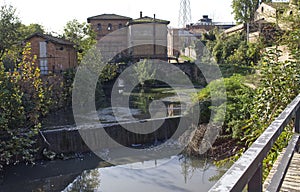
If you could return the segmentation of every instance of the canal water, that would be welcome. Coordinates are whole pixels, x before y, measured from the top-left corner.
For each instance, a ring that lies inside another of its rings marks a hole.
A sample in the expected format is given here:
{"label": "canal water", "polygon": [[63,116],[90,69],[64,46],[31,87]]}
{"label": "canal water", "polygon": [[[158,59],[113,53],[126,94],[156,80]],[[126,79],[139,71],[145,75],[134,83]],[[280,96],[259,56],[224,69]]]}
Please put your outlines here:
{"label": "canal water", "polygon": [[[152,117],[149,111],[149,106],[151,102],[159,100],[165,105],[166,110],[159,117],[161,118],[180,115],[183,114],[186,109],[187,105],[191,105],[191,95],[194,90],[199,90],[201,89],[182,88],[178,88],[175,90],[172,88],[165,87],[163,88],[157,88],[135,89],[130,93],[126,92],[123,92],[117,97],[121,100],[129,96],[129,102],[130,114],[128,114],[127,108],[122,106],[113,107],[110,103],[109,98],[104,98],[100,99],[104,105],[98,107],[97,110],[99,121],[106,124],[109,123],[123,122],[127,122],[132,119],[132,116],[136,120],[148,119]],[[64,110],[57,113],[50,114],[43,122],[43,129],[51,129],[60,128],[76,124],[73,118],[72,108],[68,110]]]}
{"label": "canal water", "polygon": [[[224,169],[215,167],[209,160],[205,159],[193,158],[182,155],[175,156],[163,159],[155,159],[124,166],[112,166],[102,161],[97,157],[92,154],[80,156],[74,159],[66,160],[59,160],[48,162],[37,162],[35,166],[21,164],[16,166],[10,167],[6,169],[4,177],[4,183],[0,185],[0,191],[6,192],[27,192],[55,191],[72,192],[79,191],[84,192],[88,191],[103,192],[151,192],[155,191],[162,192],[203,192],[208,191],[220,176],[224,173]],[[153,168],[145,169],[135,169],[139,164],[144,166],[146,164]],[[166,163],[159,165],[161,160]],[[132,166],[135,168],[129,168]]]}
{"label": "canal water", "polygon": [[[14,166],[6,167],[3,177],[0,181],[0,192],[27,192],[42,192],[55,191],[72,192],[78,191],[83,192],[87,191],[104,192],[151,192],[155,191],[160,192],[204,192],[209,190],[220,176],[227,170],[224,168],[217,168],[209,159],[192,157],[183,154],[166,157],[160,159],[150,158],[141,162],[123,165],[112,165],[105,162],[93,154],[77,154],[71,158],[61,157],[64,160],[44,161],[40,161],[33,165],[27,165],[21,164]],[[133,92],[130,96],[131,115],[138,119],[145,119],[150,118],[148,108],[149,104],[154,100],[161,99],[166,106],[167,110],[164,114],[166,117],[180,115],[190,100],[185,100],[190,93],[188,89],[182,91],[183,95],[177,96],[172,89],[167,88],[161,89],[160,88],[150,90]],[[127,121],[126,112],[121,107],[117,109],[119,116],[117,120],[111,106],[102,108],[98,109],[99,118],[101,122],[110,123],[114,123],[117,121]],[[50,128],[72,126],[72,115],[68,114],[55,114],[44,123],[44,127]],[[56,118],[61,116],[61,121]],[[136,168],[141,166],[143,169]],[[142,167],[151,167],[146,169]]]}

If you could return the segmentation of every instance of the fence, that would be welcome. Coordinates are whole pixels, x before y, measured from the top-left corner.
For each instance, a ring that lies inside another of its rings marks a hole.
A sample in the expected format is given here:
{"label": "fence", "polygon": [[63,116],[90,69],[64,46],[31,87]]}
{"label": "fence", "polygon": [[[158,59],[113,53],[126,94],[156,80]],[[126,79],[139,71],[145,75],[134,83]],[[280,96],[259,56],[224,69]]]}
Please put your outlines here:
{"label": "fence", "polygon": [[233,165],[223,176],[210,190],[210,192],[226,192],[230,191],[235,192],[242,192],[248,184],[247,188],[248,192],[261,192],[263,184],[262,182],[263,176],[263,170],[262,165],[264,159],[273,146],[275,142],[289,122],[295,117],[295,132],[286,150],[276,171],[271,180],[270,184],[266,190],[270,192],[279,191],[285,175],[294,153],[298,146],[300,131],[300,95],[298,95],[286,108],[264,132],[240,158]]}

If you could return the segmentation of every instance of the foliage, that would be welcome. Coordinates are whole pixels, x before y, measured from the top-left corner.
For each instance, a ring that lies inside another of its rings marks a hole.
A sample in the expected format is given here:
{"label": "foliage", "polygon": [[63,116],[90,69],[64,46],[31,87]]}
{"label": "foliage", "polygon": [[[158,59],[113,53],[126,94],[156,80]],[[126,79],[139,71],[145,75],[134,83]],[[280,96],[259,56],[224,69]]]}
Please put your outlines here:
{"label": "foliage", "polygon": [[[252,66],[258,63],[260,56],[261,44],[258,43],[254,44],[246,42],[244,33],[239,33],[226,37],[214,30],[215,31],[203,36],[201,42],[204,43],[208,50],[214,58],[218,64],[235,64],[247,66]],[[199,53],[200,50],[197,50],[199,54],[204,55],[203,53]]]}
{"label": "foliage", "polygon": [[1,104],[0,109],[0,130],[1,134],[0,147],[0,166],[2,167],[4,164],[17,163],[21,160],[28,161],[32,161],[34,152],[36,151],[34,146],[35,142],[34,137],[37,134],[40,127],[39,118],[44,113],[43,102],[44,97],[41,79],[40,78],[40,72],[35,63],[35,58],[31,56],[30,48],[28,44],[24,49],[22,53],[23,57],[22,61],[18,64],[18,70],[12,73],[4,71],[3,63],[0,63],[0,100]]}
{"label": "foliage", "polygon": [[19,42],[20,37],[19,39],[20,34],[18,30],[21,24],[20,20],[16,14],[16,9],[12,7],[14,6],[8,5],[4,5],[0,7],[0,59],[1,59],[5,52],[6,52]]}
{"label": "foliage", "polygon": [[145,81],[153,79],[155,76],[156,71],[154,67],[153,69],[153,64],[151,64],[148,60],[144,60],[142,61],[137,63],[133,68],[136,73],[133,75],[137,76],[137,78],[142,87],[144,86],[145,82]]}
{"label": "foliage", "polygon": [[95,190],[100,188],[100,181],[101,183],[100,176],[100,171],[97,169],[93,169],[95,170],[90,170],[84,171],[81,175],[76,178],[74,182],[65,189],[66,192],[70,192],[85,191],[95,191]]}
{"label": "foliage", "polygon": [[221,71],[222,75],[223,78],[227,78],[232,76],[236,74],[238,74],[244,76],[253,74],[255,70],[253,67],[250,67],[237,64],[223,64],[219,66],[219,67]]}
{"label": "foliage", "polygon": [[258,48],[257,44],[247,43],[244,41],[242,41],[239,45],[237,49],[235,49],[233,54],[228,56],[226,63],[238,64],[243,65],[249,66],[253,66],[258,63],[259,57],[259,46]]}
{"label": "foliage", "polygon": [[[254,14],[258,7],[260,2],[259,0],[232,0],[232,6],[234,17],[238,24],[239,23],[246,23],[252,21],[254,18]],[[271,0],[266,0],[263,2],[271,2]]]}
{"label": "foliage", "polygon": [[44,27],[42,25],[38,24],[31,24],[27,25],[21,24],[19,28],[20,38],[20,40],[24,40],[30,36],[31,35],[35,33],[39,33],[44,34],[45,32]]}
{"label": "foliage", "polygon": [[0,59],[3,63],[7,71],[13,71],[16,64],[20,62],[22,55],[21,55],[23,47],[22,42],[30,35],[37,32],[43,33],[44,31],[43,27],[39,24],[35,24],[25,25],[21,23],[19,18],[16,14],[16,10],[13,6],[9,5],[3,5],[0,9]]}
{"label": "foliage", "polygon": [[183,61],[188,62],[192,62],[190,63],[195,62],[195,59],[192,58],[184,55],[180,55],[180,57]]}
{"label": "foliage", "polygon": [[96,35],[95,33],[89,24],[85,23],[86,22],[81,23],[77,20],[75,18],[74,20],[67,22],[66,26],[64,28],[64,32],[63,37],[68,40],[69,40],[75,44],[75,48],[78,50],[78,59],[79,63],[81,62],[84,56],[87,52],[89,50],[96,44]]}
{"label": "foliage", "polygon": [[[244,78],[239,75],[234,75],[230,77],[223,79],[226,89],[227,99],[226,103],[225,103],[220,106],[221,108],[226,107],[225,120],[223,130],[223,134],[228,134],[232,135],[232,138],[237,139],[242,139],[244,136],[242,130],[239,128],[246,124],[246,120],[250,118],[250,114],[249,110],[253,96],[254,90],[247,86],[243,84]],[[216,95],[223,95],[222,89],[220,88],[221,84],[220,80],[213,81],[206,87],[199,92],[196,97],[196,100],[201,101],[210,100],[210,93],[212,92]],[[213,110],[217,112],[219,109],[210,107]],[[216,113],[215,119],[219,119],[218,113]]]}
{"label": "foliage", "polygon": [[[260,85],[256,92],[253,102],[253,107],[250,120],[247,125],[243,129],[245,136],[243,140],[249,147],[263,132],[271,123],[299,93],[300,85],[300,79],[299,77],[300,71],[298,62],[290,60],[283,61],[279,61],[279,57],[281,56],[281,52],[276,47],[266,52],[259,66],[260,74]],[[275,161],[282,148],[286,146],[291,136],[291,128],[287,127],[283,132],[266,159],[264,161],[264,165],[266,169],[265,176],[266,176],[272,165]]]}
{"label": "foliage", "polygon": [[[234,75],[229,78],[225,78],[224,81],[226,88],[227,99],[226,108],[226,113],[223,134],[230,134],[235,139],[239,139],[237,140],[246,147],[242,149],[235,155],[217,163],[218,164],[222,165],[229,160],[231,162],[237,160],[240,156],[263,132],[270,124],[299,93],[300,87],[300,70],[298,62],[294,60],[278,61],[281,54],[279,50],[274,48],[266,52],[258,67],[260,74],[260,82],[259,86],[255,91],[244,84],[245,80],[243,77]],[[292,126],[288,126],[283,132],[268,155],[263,162],[265,167],[264,178],[265,178],[283,147],[287,145],[291,135]],[[218,81],[213,81],[205,88],[200,91],[197,96],[197,100],[203,101],[204,100],[209,99],[211,91],[218,92]],[[295,55],[300,55],[300,51],[296,49],[293,49],[295,59]]]}

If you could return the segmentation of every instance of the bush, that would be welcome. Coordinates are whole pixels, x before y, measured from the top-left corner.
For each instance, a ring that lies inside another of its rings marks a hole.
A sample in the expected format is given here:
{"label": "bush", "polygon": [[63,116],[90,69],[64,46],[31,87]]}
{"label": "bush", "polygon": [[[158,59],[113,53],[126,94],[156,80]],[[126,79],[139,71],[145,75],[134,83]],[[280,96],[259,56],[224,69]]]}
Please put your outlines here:
{"label": "bush", "polygon": [[[241,127],[245,125],[247,121],[250,117],[250,111],[254,90],[244,84],[243,85],[244,77],[238,75],[234,75],[228,78],[224,78],[224,82],[226,89],[227,100],[224,104],[218,107],[226,107],[225,120],[223,130],[223,134],[231,134],[232,138],[237,139],[242,139],[244,136],[243,131],[241,131]],[[208,86],[203,89],[197,94],[196,99],[201,102],[205,101],[210,100],[210,93],[213,92],[217,95],[223,96],[224,94],[220,87],[222,85],[220,80],[216,80],[211,82]],[[215,111],[216,113],[215,119],[219,119],[221,118],[217,112],[219,109],[210,107],[210,109]]]}
{"label": "bush", "polygon": [[0,142],[0,170],[5,164],[16,163],[22,160],[27,161],[33,161],[35,152],[36,150],[34,146],[35,142],[34,137],[38,133],[40,126],[39,118],[45,112],[44,103],[44,93],[40,76],[40,72],[35,63],[35,58],[31,56],[29,45],[24,48],[22,61],[17,66],[18,71],[10,72],[5,72],[3,63],[0,63],[0,126],[1,139]]}

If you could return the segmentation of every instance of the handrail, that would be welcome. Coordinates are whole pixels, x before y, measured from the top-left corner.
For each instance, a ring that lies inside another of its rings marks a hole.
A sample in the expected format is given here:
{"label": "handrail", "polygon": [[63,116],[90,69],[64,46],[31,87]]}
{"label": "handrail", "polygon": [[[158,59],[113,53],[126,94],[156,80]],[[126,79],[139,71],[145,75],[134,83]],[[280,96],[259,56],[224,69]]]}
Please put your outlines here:
{"label": "handrail", "polygon": [[226,192],[230,191],[235,192],[242,192],[248,183],[248,192],[258,192],[262,191],[262,163],[264,159],[273,146],[275,142],[291,119],[295,116],[295,132],[299,140],[300,126],[300,93],[286,108],[252,145],[232,166],[222,177],[210,190],[210,192]]}

